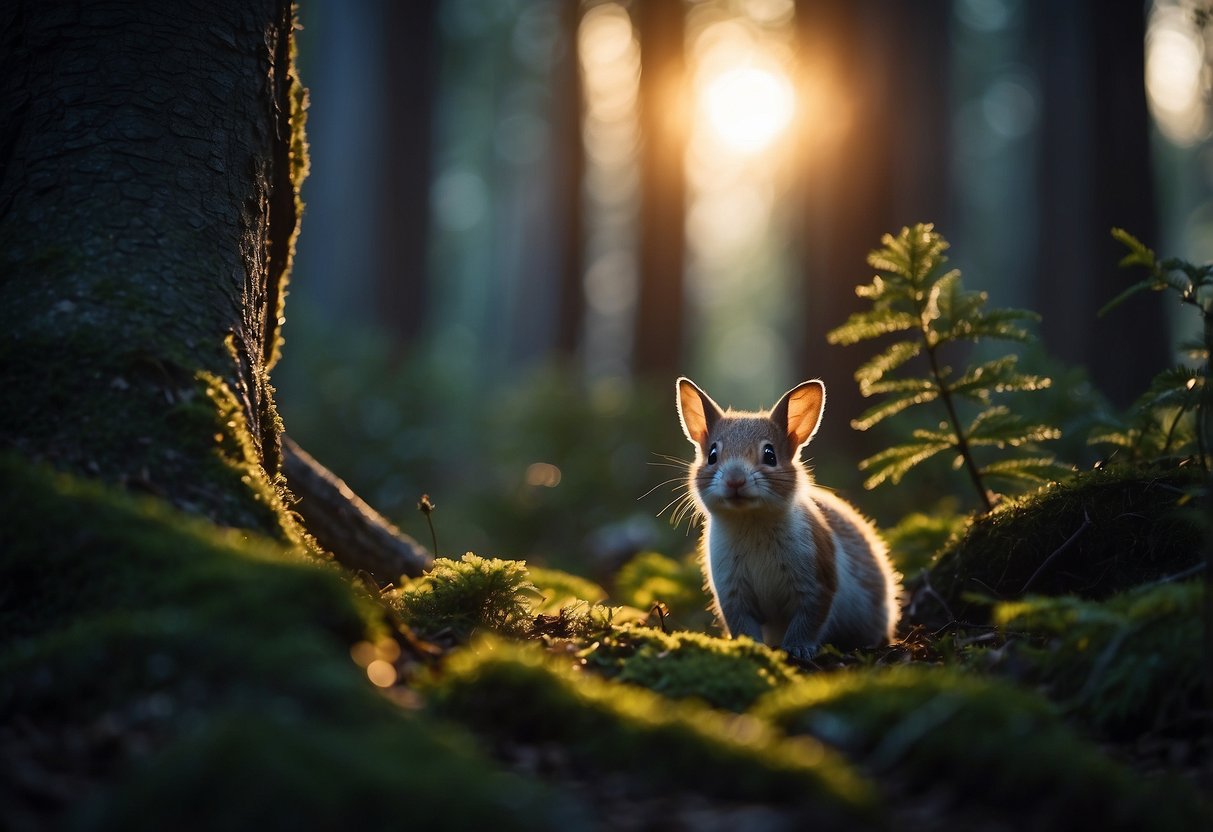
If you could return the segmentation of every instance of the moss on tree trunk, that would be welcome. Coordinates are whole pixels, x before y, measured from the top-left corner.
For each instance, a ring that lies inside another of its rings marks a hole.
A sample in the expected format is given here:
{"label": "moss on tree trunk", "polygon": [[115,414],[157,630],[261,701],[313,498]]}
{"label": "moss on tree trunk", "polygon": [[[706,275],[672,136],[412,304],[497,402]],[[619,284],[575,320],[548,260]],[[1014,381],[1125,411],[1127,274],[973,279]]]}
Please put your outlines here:
{"label": "moss on tree trunk", "polygon": [[0,442],[60,467],[152,493],[225,524],[260,528],[290,539],[296,533],[278,504],[279,426],[267,373],[278,344],[281,306],[298,218],[297,186],[305,168],[301,130],[302,96],[291,63],[292,14],[286,0],[133,4],[18,2],[0,10],[0,375],[6,398],[0,414]]}

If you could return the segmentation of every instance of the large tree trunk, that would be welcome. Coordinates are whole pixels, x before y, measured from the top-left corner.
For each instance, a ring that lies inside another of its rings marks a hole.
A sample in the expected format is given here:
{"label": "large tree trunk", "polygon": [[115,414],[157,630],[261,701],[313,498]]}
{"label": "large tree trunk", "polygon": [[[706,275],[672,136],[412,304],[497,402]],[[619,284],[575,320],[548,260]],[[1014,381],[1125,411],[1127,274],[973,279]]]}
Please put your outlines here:
{"label": "large tree trunk", "polygon": [[1150,245],[1158,236],[1143,73],[1146,8],[1140,2],[1085,2],[1029,6],[1029,18],[1042,84],[1041,140],[1037,173],[1039,203],[1035,306],[1043,315],[1042,332],[1050,352],[1063,360],[1088,366],[1097,385],[1118,405],[1125,406],[1145,390],[1154,374],[1169,361],[1166,317],[1161,294],[1144,295],[1100,320],[1097,310],[1141,275],[1115,268],[1124,251],[1109,237],[1112,226],[1123,227]]}
{"label": "large tree trunk", "polygon": [[[263,487],[277,472],[280,454],[277,423],[267,373],[277,346],[280,307],[298,216],[294,182],[291,114],[301,103],[290,65],[291,11],[287,1],[242,2],[137,4],[24,2],[5,5],[0,76],[2,171],[0,175],[1,324],[5,333],[0,376],[8,391],[0,428],[2,441],[62,467],[141,487],[230,525],[273,527],[275,514],[258,507],[267,494],[239,483],[255,469]],[[216,465],[216,443],[224,449],[229,465]]]}
{"label": "large tree trunk", "polygon": [[868,253],[879,246],[881,236],[915,222],[943,222],[947,212],[947,94],[949,69],[947,34],[950,5],[939,0],[894,5],[870,0],[798,0],[796,6],[798,37],[811,100],[818,102],[806,122],[801,169],[806,205],[802,244],[804,292],[806,309],[799,377],[821,377],[829,390],[828,414],[816,441],[840,449],[848,457],[870,454],[877,448],[875,437],[853,431],[849,423],[873,402],[863,400],[853,379],[854,369],[879,349],[875,346],[839,349],[827,346],[826,334],[868,304],[855,296],[854,288],[871,277],[866,261]]}
{"label": "large tree trunk", "polygon": [[[256,529],[293,542],[307,540],[281,476],[281,431],[268,374],[278,351],[283,299],[299,217],[298,187],[307,167],[302,127],[305,94],[293,72],[290,0],[142,4],[29,2],[7,3],[0,13],[0,381],[7,392],[0,414],[0,445],[64,469],[155,494],[224,525]],[[426,563],[425,551],[406,540],[412,560],[389,559],[381,581],[418,572]],[[332,502],[309,488],[301,481],[298,515],[332,516]],[[373,522],[373,512],[352,511],[353,522]]]}
{"label": "large tree trunk", "polygon": [[421,334],[430,295],[428,275],[429,203],[429,184],[432,173],[432,118],[437,70],[435,41],[438,0],[383,0],[381,4],[382,32],[377,48],[383,56],[382,107],[384,126],[378,149],[382,174],[377,184],[377,201],[376,316],[385,329],[395,335],[398,347],[409,347]]}
{"label": "large tree trunk", "polygon": [[685,229],[685,189],[684,163],[686,116],[677,105],[684,93],[684,5],[674,0],[641,0],[635,5],[634,22],[639,34],[642,69],[639,88],[640,125],[642,133],[639,280],[633,362],[634,370],[644,377],[671,378],[680,370],[683,336]]}

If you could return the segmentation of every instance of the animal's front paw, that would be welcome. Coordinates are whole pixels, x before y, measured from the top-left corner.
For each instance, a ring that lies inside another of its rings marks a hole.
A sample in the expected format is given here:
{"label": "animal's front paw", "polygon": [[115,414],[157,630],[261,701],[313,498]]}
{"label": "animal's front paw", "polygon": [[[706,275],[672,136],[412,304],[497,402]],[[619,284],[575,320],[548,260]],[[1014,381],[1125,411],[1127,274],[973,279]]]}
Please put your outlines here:
{"label": "animal's front paw", "polygon": [[819,649],[819,645],[804,643],[799,644],[790,644],[783,646],[786,653],[794,660],[805,662],[812,661]]}

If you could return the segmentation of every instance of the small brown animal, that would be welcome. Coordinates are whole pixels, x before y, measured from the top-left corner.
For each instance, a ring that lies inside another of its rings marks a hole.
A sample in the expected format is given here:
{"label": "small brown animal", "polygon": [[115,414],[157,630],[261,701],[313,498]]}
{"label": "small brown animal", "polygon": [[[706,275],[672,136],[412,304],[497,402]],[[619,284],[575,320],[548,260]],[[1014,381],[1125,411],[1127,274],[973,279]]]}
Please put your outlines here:
{"label": "small brown animal", "polygon": [[900,576],[890,567],[885,546],[872,523],[844,500],[814,484],[798,455],[818,429],[825,401],[825,386],[820,380],[809,380],[788,391],[769,412],[724,411],[703,391],[686,377],[677,380],[677,407],[684,433],[696,448],[696,458],[689,468],[690,489],[704,518],[701,552],[706,581],[714,600],[714,610],[731,637],[745,636],[785,650],[795,659],[810,659],[825,642],[843,649],[879,646],[892,640],[899,615]]}

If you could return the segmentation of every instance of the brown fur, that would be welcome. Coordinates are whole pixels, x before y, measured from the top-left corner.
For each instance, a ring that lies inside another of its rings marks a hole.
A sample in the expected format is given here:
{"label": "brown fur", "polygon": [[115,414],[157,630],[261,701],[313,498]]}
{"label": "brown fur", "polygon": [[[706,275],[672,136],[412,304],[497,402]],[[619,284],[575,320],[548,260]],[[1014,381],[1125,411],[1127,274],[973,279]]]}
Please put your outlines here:
{"label": "brown fur", "polygon": [[696,447],[696,459],[690,469],[691,490],[705,519],[703,549],[706,582],[713,594],[716,610],[727,633],[761,639],[800,658],[809,658],[824,640],[842,647],[873,646],[890,638],[897,618],[897,576],[888,564],[885,549],[873,526],[846,502],[814,486],[797,455],[817,429],[824,404],[824,386],[818,381],[805,382],[785,394],[771,411],[757,413],[725,411],[688,379],[679,379],[677,401],[680,419],[687,437]]}

